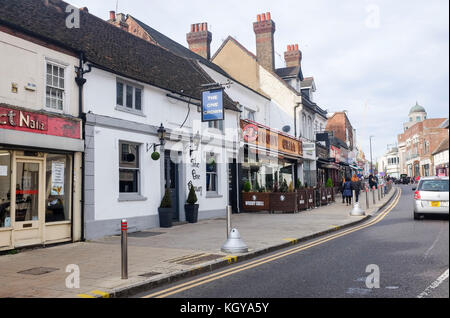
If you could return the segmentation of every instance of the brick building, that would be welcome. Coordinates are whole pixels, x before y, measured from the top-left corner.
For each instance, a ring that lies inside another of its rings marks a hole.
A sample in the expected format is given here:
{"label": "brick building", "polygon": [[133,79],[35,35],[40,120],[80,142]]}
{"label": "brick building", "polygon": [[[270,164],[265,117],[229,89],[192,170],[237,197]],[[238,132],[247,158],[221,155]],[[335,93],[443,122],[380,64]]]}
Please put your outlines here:
{"label": "brick building", "polygon": [[[402,173],[412,177],[431,176],[435,174],[435,169],[433,163],[433,152],[448,136],[448,128],[442,128],[442,124],[448,119],[444,118],[434,118],[432,119],[422,119],[411,126],[398,136],[398,140],[400,156],[401,168]],[[426,113],[424,110],[422,113]]]}

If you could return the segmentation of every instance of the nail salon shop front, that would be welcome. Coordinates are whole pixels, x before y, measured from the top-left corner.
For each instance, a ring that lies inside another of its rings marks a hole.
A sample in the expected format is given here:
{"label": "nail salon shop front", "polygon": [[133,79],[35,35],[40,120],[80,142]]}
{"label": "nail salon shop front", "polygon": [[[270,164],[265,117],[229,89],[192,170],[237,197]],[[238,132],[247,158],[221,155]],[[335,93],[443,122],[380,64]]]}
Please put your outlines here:
{"label": "nail salon shop front", "polygon": [[80,120],[49,116],[39,113],[31,113],[19,109],[0,107],[0,115],[5,114],[10,116],[0,117],[0,251],[8,250],[26,246],[41,245],[71,241],[81,240],[81,156],[84,146],[81,137],[81,125]]}

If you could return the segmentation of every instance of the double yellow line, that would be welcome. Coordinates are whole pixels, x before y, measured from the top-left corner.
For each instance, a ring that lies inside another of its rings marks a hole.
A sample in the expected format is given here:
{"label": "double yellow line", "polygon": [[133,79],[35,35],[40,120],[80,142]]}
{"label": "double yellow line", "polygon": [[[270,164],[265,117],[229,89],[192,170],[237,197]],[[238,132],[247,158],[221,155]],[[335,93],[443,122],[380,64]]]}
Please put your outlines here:
{"label": "double yellow line", "polygon": [[175,286],[167,289],[144,296],[141,298],[164,298],[201,285],[229,276],[276,260],[299,252],[327,242],[352,233],[374,225],[382,221],[399,202],[401,195],[401,189],[399,189],[395,198],[391,204],[381,213],[369,222],[363,224],[341,232],[327,236],[309,243],[284,251],[238,266],[225,270]]}

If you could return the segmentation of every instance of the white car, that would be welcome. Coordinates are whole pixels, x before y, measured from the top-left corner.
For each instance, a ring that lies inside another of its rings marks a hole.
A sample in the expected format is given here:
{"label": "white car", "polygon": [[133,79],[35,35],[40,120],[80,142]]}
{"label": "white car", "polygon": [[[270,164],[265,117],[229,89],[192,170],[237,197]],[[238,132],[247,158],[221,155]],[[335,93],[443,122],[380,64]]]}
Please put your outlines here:
{"label": "white car", "polygon": [[414,199],[414,219],[417,220],[424,214],[449,214],[449,177],[425,177],[420,179],[418,186],[413,188],[415,192]]}

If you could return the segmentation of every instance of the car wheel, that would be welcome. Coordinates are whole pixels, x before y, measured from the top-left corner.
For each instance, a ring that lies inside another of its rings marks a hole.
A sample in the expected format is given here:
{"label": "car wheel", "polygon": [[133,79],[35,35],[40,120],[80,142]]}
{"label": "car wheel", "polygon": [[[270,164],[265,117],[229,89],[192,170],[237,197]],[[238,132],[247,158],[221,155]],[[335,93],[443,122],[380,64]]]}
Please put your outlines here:
{"label": "car wheel", "polygon": [[420,220],[421,215],[415,212],[414,213],[414,220]]}

